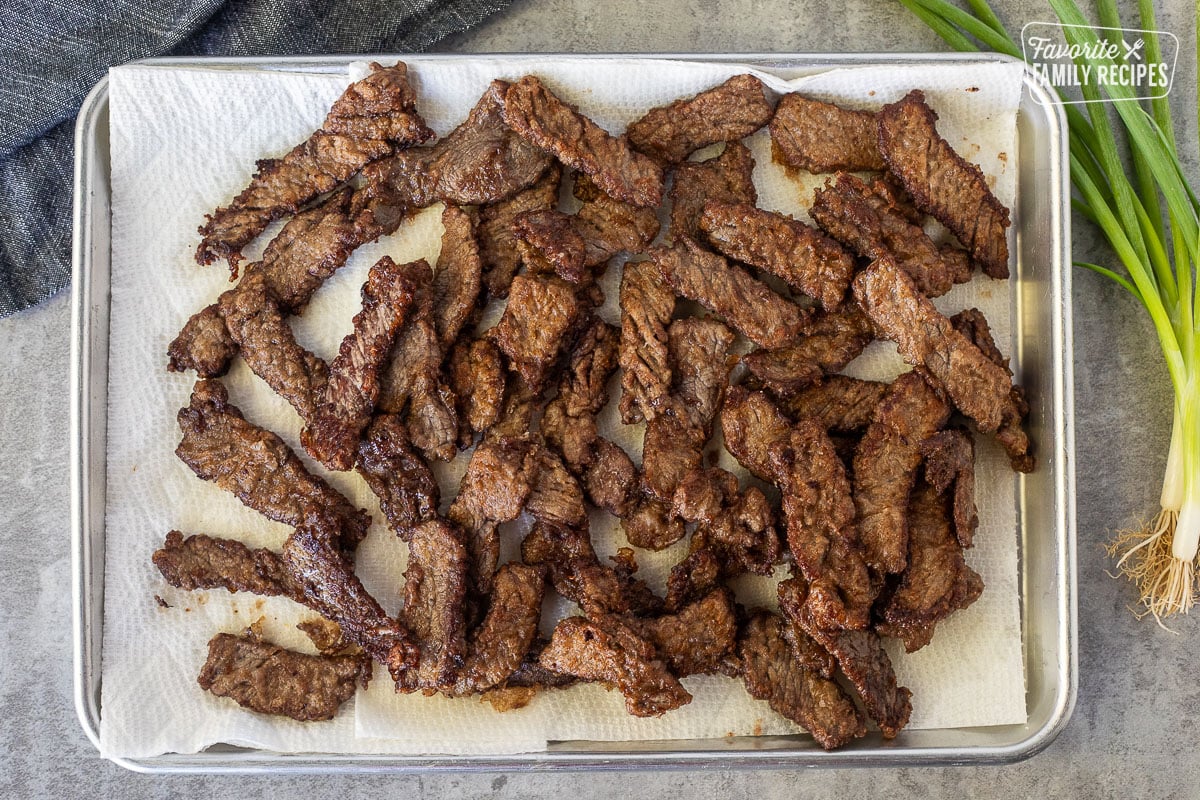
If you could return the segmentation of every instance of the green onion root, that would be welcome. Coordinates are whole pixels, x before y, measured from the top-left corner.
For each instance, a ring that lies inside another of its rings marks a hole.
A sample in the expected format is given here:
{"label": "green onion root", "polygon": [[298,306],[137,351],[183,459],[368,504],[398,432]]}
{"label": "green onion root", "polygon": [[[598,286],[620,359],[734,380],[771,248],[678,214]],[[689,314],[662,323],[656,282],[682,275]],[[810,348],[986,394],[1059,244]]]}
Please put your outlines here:
{"label": "green onion root", "polygon": [[1110,557],[1118,558],[1116,566],[1118,572],[1135,583],[1145,614],[1152,614],[1161,626],[1163,619],[1180,613],[1187,614],[1196,602],[1196,574],[1200,541],[1200,498],[1195,490],[1195,464],[1185,464],[1185,456],[1194,446],[1186,443],[1188,427],[1186,421],[1190,414],[1180,414],[1177,407],[1161,498],[1161,510],[1152,522],[1137,529],[1121,530],[1107,548]]}

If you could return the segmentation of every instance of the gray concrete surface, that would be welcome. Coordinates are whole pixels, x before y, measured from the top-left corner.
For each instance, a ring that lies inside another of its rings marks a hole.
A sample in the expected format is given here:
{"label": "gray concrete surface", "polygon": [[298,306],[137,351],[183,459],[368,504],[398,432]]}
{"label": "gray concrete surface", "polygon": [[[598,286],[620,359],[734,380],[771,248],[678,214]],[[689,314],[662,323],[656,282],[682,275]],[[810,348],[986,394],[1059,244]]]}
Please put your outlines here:
{"label": "gray concrete surface", "polygon": [[[152,777],[133,774],[100,759],[76,722],[71,696],[67,458],[69,315],[66,295],[0,322],[0,666],[0,798],[108,798],[342,796],[359,798],[558,797],[817,797],[916,796],[933,797],[1193,797],[1200,796],[1194,711],[1200,704],[1196,665],[1200,660],[1200,629],[1195,618],[1179,622],[1177,636],[1131,617],[1129,586],[1106,575],[1109,564],[1100,547],[1112,530],[1154,509],[1168,438],[1169,387],[1145,316],[1109,284],[1087,272],[1076,272],[1074,293],[1077,394],[1080,688],[1075,716],[1057,742],[1028,762],[1002,767],[854,771],[762,772],[645,773],[330,778]],[[581,0],[519,0],[505,13],[440,47],[452,51],[661,51],[694,52],[914,51],[945,48],[896,3],[885,0],[849,0],[835,4],[765,0],[662,0],[658,3]],[[1180,35],[1182,58],[1172,101],[1187,123],[1183,136],[1190,168],[1196,175],[1195,5],[1184,0],[1160,3],[1160,27]],[[997,4],[1010,29],[1050,15],[1045,5],[1024,0]],[[1095,232],[1076,220],[1075,257],[1103,262],[1109,259]]]}

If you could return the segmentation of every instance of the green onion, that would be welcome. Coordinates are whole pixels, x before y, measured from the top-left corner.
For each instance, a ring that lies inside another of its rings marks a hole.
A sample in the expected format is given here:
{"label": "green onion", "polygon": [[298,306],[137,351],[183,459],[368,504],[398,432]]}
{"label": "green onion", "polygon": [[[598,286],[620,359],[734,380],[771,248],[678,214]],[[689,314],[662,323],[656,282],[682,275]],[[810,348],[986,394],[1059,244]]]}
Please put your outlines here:
{"label": "green onion", "polygon": [[[1151,522],[1120,532],[1108,548],[1120,571],[1136,583],[1143,608],[1160,622],[1173,614],[1188,612],[1196,600],[1200,542],[1200,360],[1200,282],[1195,278],[1200,259],[1200,202],[1181,165],[1167,99],[1153,99],[1145,107],[1128,86],[1081,86],[1086,113],[1073,105],[1066,105],[1074,208],[1101,230],[1114,251],[1119,267],[1076,263],[1116,282],[1144,307],[1154,326],[1174,389],[1173,425],[1158,513]],[[1021,50],[985,0],[967,0],[970,12],[943,0],[898,0],[956,50],[989,49],[1019,57]],[[1048,0],[1070,45],[1091,45],[1099,36],[1073,0]],[[1147,61],[1162,61],[1152,0],[1139,0],[1138,28],[1144,29]],[[1099,21],[1106,27],[1122,27],[1114,0],[1096,0]],[[1077,65],[1112,67],[1112,59],[1089,57],[1093,51],[1084,46]],[[1129,153],[1130,171],[1121,159],[1122,152]]]}

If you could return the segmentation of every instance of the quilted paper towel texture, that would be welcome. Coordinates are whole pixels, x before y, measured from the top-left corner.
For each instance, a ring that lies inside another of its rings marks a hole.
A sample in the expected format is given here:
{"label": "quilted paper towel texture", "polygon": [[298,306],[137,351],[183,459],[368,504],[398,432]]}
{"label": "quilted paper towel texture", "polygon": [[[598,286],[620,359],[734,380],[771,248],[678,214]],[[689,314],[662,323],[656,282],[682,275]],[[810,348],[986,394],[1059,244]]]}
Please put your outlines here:
{"label": "quilted paper towel texture", "polygon": [[[362,65],[348,75],[128,67],[112,71],[113,255],[105,621],[101,741],[105,755],[141,757],[167,752],[194,752],[219,741],[286,752],[453,753],[529,752],[557,740],[682,739],[799,732],[797,727],[747,695],[738,681],[703,675],[683,680],[695,701],[656,720],[625,715],[621,696],[592,685],[545,693],[523,710],[498,715],[484,702],[394,694],[384,671],[333,722],[303,724],[256,715],[199,690],[195,681],[209,637],[263,619],[267,638],[301,650],[309,645],[293,624],[312,615],[287,601],[215,592],[185,593],[167,587],[148,559],[169,529],[239,538],[253,546],[280,547],[290,530],[243,507],[235,498],[196,478],[172,453],[179,436],[173,416],[186,402],[194,376],[165,373],[165,347],[191,313],[211,302],[228,284],[221,267],[199,268],[191,260],[202,215],[230,199],[250,177],[255,159],[284,152],[318,126],[327,108]],[[981,529],[967,558],[988,585],[978,603],[940,626],[932,645],[911,656],[891,648],[899,680],[914,691],[913,727],[951,727],[1022,723],[1026,717],[1017,576],[1015,482],[1000,449],[981,438],[978,449]],[[649,108],[701,90],[745,69],[734,64],[538,58],[412,57],[407,59],[426,121],[441,135],[457,125],[491,79],[533,73],[608,129],[618,131]],[[876,108],[919,86],[940,115],[941,134],[992,177],[1000,200],[1011,206],[1015,195],[1015,114],[1022,82],[1020,65],[988,64],[969,68],[905,67],[842,69],[801,78],[758,73],[776,91],[797,90],[857,107]],[[293,326],[301,343],[328,359],[349,329],[366,271],[379,257],[437,259],[441,229],[438,207],[419,213],[391,237],[361,249],[321,290]],[[406,547],[385,529],[374,497],[355,474],[325,472],[305,461],[377,520],[358,555],[358,575],[391,614],[400,606]],[[233,400],[251,420],[280,434],[298,453],[300,422],[288,405],[237,362],[226,379]],[[751,138],[761,205],[803,218],[815,183],[799,182],[771,162],[769,138],[762,131]],[[974,305],[986,313],[1003,348],[1012,340],[1009,285],[979,278],[936,301],[947,312]],[[856,376],[889,379],[904,369],[891,344],[877,343],[851,365]],[[658,554],[638,551],[643,577],[660,590],[670,567],[687,551],[683,542]],[[640,451],[642,427],[620,425],[611,405],[602,416],[602,431],[635,454]],[[625,543],[616,521],[596,512],[592,532],[602,558]],[[747,578],[736,587],[743,602],[774,605],[774,579]],[[600,315],[617,323],[617,268],[602,279],[608,300]],[[438,471],[448,501],[467,460],[464,455]],[[524,523],[517,521],[507,540],[513,553]],[[723,454],[721,464],[746,478],[737,463]]]}

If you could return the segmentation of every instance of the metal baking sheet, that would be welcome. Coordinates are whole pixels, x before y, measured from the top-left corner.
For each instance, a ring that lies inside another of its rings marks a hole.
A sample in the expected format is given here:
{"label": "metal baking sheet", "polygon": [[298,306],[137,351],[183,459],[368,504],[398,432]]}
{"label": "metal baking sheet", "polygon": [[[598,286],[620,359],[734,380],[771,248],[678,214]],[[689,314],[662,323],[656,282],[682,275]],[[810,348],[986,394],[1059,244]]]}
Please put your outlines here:
{"label": "metal baking sheet", "polygon": [[[287,754],[220,746],[192,755],[169,754],[150,759],[116,761],[131,770],[159,773],[332,773],[444,771],[772,768],[1008,763],[1028,757],[1048,745],[1069,720],[1077,691],[1073,394],[1069,204],[1065,118],[1052,93],[1035,74],[1027,70],[1018,115],[1018,197],[1015,209],[1014,336],[1013,365],[1036,402],[1030,413],[1029,430],[1039,446],[1040,469],[1018,479],[1020,578],[1028,720],[1024,725],[904,731],[898,739],[886,743],[875,733],[844,749],[825,753],[807,736],[742,737],[713,740],[551,743],[545,752],[518,755],[438,756]],[[108,94],[106,78],[86,98],[77,121],[74,204],[71,395],[71,497],[74,688],[77,712],[86,735],[99,746],[105,527],[105,474],[110,255]],[[796,75],[850,66],[978,64],[1004,56],[947,54],[771,55],[752,54],[696,55],[648,54],[642,57],[734,62]],[[229,59],[153,59],[141,63],[244,70],[334,71],[362,56]],[[539,55],[510,56],[534,66]],[[604,59],[605,55],[580,55],[580,59]]]}

